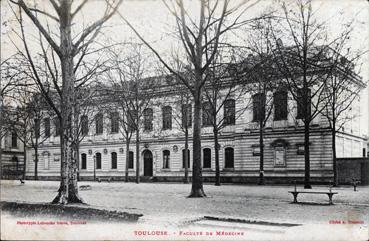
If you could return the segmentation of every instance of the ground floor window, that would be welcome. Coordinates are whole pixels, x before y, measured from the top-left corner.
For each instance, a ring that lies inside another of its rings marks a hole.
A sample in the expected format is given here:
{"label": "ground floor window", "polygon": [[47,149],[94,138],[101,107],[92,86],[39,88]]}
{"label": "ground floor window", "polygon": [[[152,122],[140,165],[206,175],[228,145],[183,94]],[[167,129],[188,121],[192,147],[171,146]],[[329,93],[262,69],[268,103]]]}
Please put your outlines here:
{"label": "ground floor window", "polygon": [[[182,167],[185,168],[185,149],[183,149],[182,152],[182,165],[183,163]],[[190,168],[190,150],[187,150],[187,167]]]}
{"label": "ground floor window", "polygon": [[163,153],[163,167],[164,169],[168,169],[169,167],[170,155],[170,151],[168,150],[164,150]]}
{"label": "ground floor window", "polygon": [[230,147],[226,148],[225,149],[225,168],[234,168],[234,149]]}
{"label": "ground floor window", "polygon": [[116,152],[112,152],[111,155],[111,169],[117,169],[117,154]]}
{"label": "ground floor window", "polygon": [[87,156],[84,152],[82,155],[81,153],[81,169],[86,169],[87,167]]}
{"label": "ground floor window", "polygon": [[96,153],[96,169],[101,169],[101,153]]}
{"label": "ground floor window", "polygon": [[210,148],[207,148],[203,149],[203,168],[211,168],[211,150]]}
{"label": "ground floor window", "polygon": [[129,151],[129,156],[128,167],[129,169],[133,169],[134,167],[134,153],[131,151]]}

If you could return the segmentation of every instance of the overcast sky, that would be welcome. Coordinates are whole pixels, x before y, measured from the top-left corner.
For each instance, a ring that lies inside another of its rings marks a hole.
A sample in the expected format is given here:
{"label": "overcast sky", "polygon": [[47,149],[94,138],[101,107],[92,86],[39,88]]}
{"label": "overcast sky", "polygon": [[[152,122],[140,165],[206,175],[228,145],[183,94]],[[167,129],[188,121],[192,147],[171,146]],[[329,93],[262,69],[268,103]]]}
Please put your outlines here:
{"label": "overcast sky", "polygon": [[[125,0],[120,7],[119,12],[128,19],[147,40],[161,53],[167,54],[179,45],[171,33],[174,31],[174,19],[166,8],[162,1],[158,0]],[[351,45],[353,50],[358,49],[368,48],[369,44],[369,1],[365,0],[315,0],[313,7],[316,15],[323,20],[327,20],[329,30],[333,36],[341,30],[343,24],[353,17],[356,18],[355,32],[351,38]],[[20,47],[22,46],[15,35],[11,31],[12,28],[18,28],[13,15],[8,6],[8,1],[1,0],[1,59],[3,60],[15,52],[15,46],[9,41],[9,37]],[[134,33],[126,26],[117,14],[107,23],[103,31],[104,35],[100,37],[100,42],[109,41],[115,42],[130,41],[135,38],[138,41]],[[103,15],[104,7],[104,1],[100,0],[90,0],[76,20],[74,29],[80,29]],[[365,133],[369,133],[369,121],[368,117],[369,107],[369,85],[362,93],[361,113],[363,114],[361,121]],[[259,3],[248,10],[244,16],[246,18],[250,18],[257,15],[267,8],[274,7],[279,3],[275,0],[264,0]],[[368,81],[369,77],[369,54],[365,56],[365,65],[362,66],[361,75],[364,81]],[[190,12],[197,14],[197,0],[189,0],[185,2]],[[29,21],[26,24],[26,30],[29,37],[37,37],[37,32]],[[52,12],[48,6],[48,0],[38,0],[37,3],[46,8],[48,12]],[[57,34],[57,27],[53,30]],[[231,1],[236,4],[237,0]],[[34,45],[35,50],[38,45]]]}

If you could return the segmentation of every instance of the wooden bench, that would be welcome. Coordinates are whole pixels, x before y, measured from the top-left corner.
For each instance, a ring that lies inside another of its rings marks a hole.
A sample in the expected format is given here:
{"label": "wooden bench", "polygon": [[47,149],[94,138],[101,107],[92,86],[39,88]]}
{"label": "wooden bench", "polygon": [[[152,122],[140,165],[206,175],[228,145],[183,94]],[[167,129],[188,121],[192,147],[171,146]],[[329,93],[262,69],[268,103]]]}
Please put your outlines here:
{"label": "wooden bench", "polygon": [[295,181],[294,191],[289,191],[289,193],[291,193],[293,195],[294,199],[293,203],[297,203],[297,197],[299,193],[310,194],[324,194],[328,195],[329,199],[329,205],[333,205],[333,201],[332,199],[334,194],[338,194],[338,192],[332,192],[331,187],[330,185],[329,190],[330,191],[297,191],[296,184],[296,182]]}
{"label": "wooden bench", "polygon": [[109,184],[112,180],[112,178],[111,177],[107,178],[102,178],[98,177],[100,178],[96,178],[98,182],[107,181]]}

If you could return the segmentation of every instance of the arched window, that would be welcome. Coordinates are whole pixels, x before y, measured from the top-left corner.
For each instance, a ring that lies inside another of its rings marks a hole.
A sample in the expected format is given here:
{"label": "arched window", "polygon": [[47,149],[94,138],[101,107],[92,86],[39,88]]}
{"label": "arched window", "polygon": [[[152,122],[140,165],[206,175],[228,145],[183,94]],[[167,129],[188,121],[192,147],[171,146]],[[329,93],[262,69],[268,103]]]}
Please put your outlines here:
{"label": "arched window", "polygon": [[88,127],[88,116],[84,115],[81,118],[81,127],[82,135],[88,135],[89,128]]}
{"label": "arched window", "polygon": [[81,169],[87,169],[87,156],[84,152],[82,155],[81,153]]}
{"label": "arched window", "polygon": [[210,126],[212,125],[212,121],[211,104],[208,102],[204,102],[202,108],[202,125],[205,126]]}
{"label": "arched window", "polygon": [[230,147],[226,148],[225,149],[225,168],[234,168],[234,149]]}
{"label": "arched window", "polygon": [[101,169],[101,153],[97,153],[95,154],[96,158],[96,169]]}
{"label": "arched window", "polygon": [[153,110],[150,108],[148,108],[144,110],[144,130],[147,131],[152,131],[153,129]]}
{"label": "arched window", "polygon": [[170,156],[170,151],[168,150],[164,150],[163,153],[163,167],[164,169],[168,169],[169,168]]}
{"label": "arched window", "polygon": [[[183,168],[185,168],[185,149],[183,149],[182,152],[182,160]],[[187,153],[187,158],[188,162],[186,163],[188,163],[187,167],[190,168],[190,151],[188,148]]]}
{"label": "arched window", "polygon": [[96,134],[99,135],[97,134],[102,134],[103,132],[103,115],[104,114],[100,113],[96,115],[95,118],[95,124]]}
{"label": "arched window", "polygon": [[170,106],[167,106],[163,107],[162,111],[163,117],[163,130],[172,129],[172,108]]}
{"label": "arched window", "polygon": [[112,152],[111,155],[111,169],[117,169],[117,154],[116,152]]}
{"label": "arched window", "polygon": [[129,169],[133,169],[134,167],[134,152],[130,151],[129,150],[129,154],[128,167]]}
{"label": "arched window", "polygon": [[211,168],[211,150],[210,148],[207,148],[203,149],[203,168]]}

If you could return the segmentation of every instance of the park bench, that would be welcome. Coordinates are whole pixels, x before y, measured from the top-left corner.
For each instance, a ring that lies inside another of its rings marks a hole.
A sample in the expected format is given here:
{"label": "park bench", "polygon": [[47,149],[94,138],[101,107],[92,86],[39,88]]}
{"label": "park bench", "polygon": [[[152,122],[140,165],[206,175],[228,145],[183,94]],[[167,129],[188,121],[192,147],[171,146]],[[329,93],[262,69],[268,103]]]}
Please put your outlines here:
{"label": "park bench", "polygon": [[296,181],[295,184],[294,191],[289,191],[289,193],[291,193],[293,195],[294,199],[293,203],[297,203],[297,197],[299,193],[308,194],[323,194],[328,195],[329,199],[329,205],[331,205],[333,204],[333,200],[332,199],[334,194],[338,194],[338,192],[332,192],[331,188],[330,186],[328,191],[304,191],[306,190],[300,191],[300,190],[298,191],[296,187]]}
{"label": "park bench", "polygon": [[113,180],[112,179],[111,177],[105,178],[99,178],[101,177],[97,178],[98,183],[99,182],[106,181],[109,183]]}
{"label": "park bench", "polygon": [[91,190],[91,186],[89,185],[82,185],[78,188],[80,188],[80,190]]}

